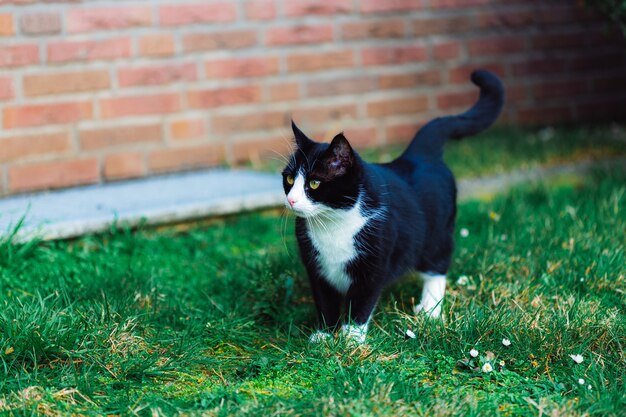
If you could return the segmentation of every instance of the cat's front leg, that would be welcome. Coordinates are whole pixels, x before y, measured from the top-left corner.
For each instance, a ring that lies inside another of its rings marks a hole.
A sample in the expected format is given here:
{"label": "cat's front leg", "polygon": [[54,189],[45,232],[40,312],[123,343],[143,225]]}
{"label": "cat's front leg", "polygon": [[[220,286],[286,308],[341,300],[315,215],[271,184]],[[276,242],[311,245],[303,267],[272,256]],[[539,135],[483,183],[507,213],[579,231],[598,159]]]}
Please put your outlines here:
{"label": "cat's front leg", "polygon": [[348,322],[342,326],[342,333],[346,338],[359,344],[364,344],[371,316],[383,288],[376,287],[372,288],[356,284],[352,286],[348,292],[346,300],[347,304]]}
{"label": "cat's front leg", "polygon": [[342,296],[336,289],[329,285],[327,281],[312,270],[309,275],[312,291],[318,315],[318,329],[309,338],[309,342],[314,343],[329,339],[338,326],[341,312]]}

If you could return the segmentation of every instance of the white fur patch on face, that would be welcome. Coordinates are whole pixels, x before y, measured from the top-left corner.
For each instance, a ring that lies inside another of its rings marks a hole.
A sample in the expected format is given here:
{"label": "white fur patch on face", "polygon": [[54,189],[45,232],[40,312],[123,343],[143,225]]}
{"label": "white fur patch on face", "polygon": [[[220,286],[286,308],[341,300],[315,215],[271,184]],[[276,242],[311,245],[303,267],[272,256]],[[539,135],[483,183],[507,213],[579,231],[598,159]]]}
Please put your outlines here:
{"label": "white fur patch on face", "polygon": [[308,233],[312,243],[319,255],[317,259],[323,277],[335,288],[343,294],[347,293],[352,281],[346,271],[346,265],[358,255],[354,238],[368,221],[368,217],[362,216],[360,200],[350,209],[328,209],[314,217],[307,218]]}
{"label": "white fur patch on face", "polygon": [[297,215],[303,217],[310,217],[316,215],[320,209],[320,205],[310,200],[305,191],[305,187],[306,177],[300,170],[296,175],[293,185],[286,197],[285,203],[288,209],[290,209]]}
{"label": "white fur patch on face", "polygon": [[360,325],[349,324],[342,326],[341,330],[342,334],[348,341],[355,342],[360,345],[364,344],[366,339],[367,329],[368,331],[369,320],[367,323]]}
{"label": "white fur patch on face", "polygon": [[444,295],[445,295],[446,279],[445,275],[429,273],[422,273],[422,277],[424,281],[424,285],[422,291],[422,295],[421,302],[414,309],[416,314],[423,312],[432,318],[440,318],[441,314]]}

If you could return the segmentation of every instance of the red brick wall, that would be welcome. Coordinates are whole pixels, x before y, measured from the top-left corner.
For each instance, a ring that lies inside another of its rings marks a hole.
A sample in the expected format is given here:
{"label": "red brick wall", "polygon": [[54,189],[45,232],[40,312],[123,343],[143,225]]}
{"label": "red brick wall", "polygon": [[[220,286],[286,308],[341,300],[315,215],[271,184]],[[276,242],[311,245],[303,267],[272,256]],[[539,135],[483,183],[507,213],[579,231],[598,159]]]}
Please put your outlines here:
{"label": "red brick wall", "polygon": [[184,1],[159,0],[111,1],[0,0],[0,194],[77,185],[236,162],[286,152],[290,135],[287,121],[293,116],[304,130],[320,139],[341,129],[359,146],[409,140],[416,126],[436,115],[459,111],[475,100],[476,90],[467,82],[470,69],[488,67],[503,76],[508,90],[508,102],[503,122],[529,125],[617,118],[626,114],[626,50],[624,40],[595,14],[578,7],[576,0],[543,1],[515,0],[230,0]]}

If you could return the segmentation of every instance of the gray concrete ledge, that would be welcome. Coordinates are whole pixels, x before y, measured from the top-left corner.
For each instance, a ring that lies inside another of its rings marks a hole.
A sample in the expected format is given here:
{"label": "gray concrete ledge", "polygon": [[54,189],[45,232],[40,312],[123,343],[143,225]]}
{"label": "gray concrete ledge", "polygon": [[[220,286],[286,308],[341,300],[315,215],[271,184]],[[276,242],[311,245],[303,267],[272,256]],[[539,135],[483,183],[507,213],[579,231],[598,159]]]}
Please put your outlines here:
{"label": "gray concrete ledge", "polygon": [[214,216],[275,207],[283,204],[283,195],[280,175],[236,170],[212,170],[163,176],[26,195],[21,195],[0,199],[0,235],[8,235],[23,218],[23,223],[16,235],[16,240],[21,241],[36,238],[47,240],[69,238],[107,230],[114,223],[132,227],[141,223],[153,225],[180,222]]}
{"label": "gray concrete ledge", "polygon": [[[46,240],[70,238],[108,230],[114,224],[131,227],[141,224],[155,225],[191,221],[203,218],[282,206],[284,200],[280,175],[239,170],[210,170],[83,187],[57,191],[8,197],[0,200],[0,236],[9,234],[23,218],[23,222],[14,239],[20,241],[36,238]],[[463,179],[458,182],[460,199],[489,197],[519,183],[540,181],[560,176],[584,175],[595,169],[605,167],[626,167],[626,157],[619,157],[601,161],[587,161],[526,170],[516,170],[504,175],[470,179]]]}

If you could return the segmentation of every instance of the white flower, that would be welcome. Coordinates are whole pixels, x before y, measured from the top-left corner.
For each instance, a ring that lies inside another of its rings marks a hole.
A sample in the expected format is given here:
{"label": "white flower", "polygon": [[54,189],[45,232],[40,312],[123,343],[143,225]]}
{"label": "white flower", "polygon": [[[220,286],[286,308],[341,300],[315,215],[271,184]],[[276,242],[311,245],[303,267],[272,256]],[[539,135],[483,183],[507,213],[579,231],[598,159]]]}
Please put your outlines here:
{"label": "white flower", "polygon": [[588,390],[591,390],[592,389],[592,385],[590,383],[587,387]]}
{"label": "white flower", "polygon": [[459,285],[464,286],[468,284],[469,283],[469,279],[466,275],[463,275],[459,276],[456,282],[458,286]]}
{"label": "white flower", "polygon": [[499,363],[500,366],[503,367],[505,366],[505,361],[503,360],[502,359]]}
{"label": "white flower", "polygon": [[460,230],[460,236],[465,238],[469,236],[469,230],[467,228],[463,228],[461,229]]}
{"label": "white flower", "polygon": [[509,339],[505,338],[502,339],[502,344],[507,347],[511,345],[511,341]]}
{"label": "white flower", "polygon": [[409,329],[407,329],[405,333],[407,337],[412,338],[410,339],[415,339],[416,337],[415,333]]}
{"label": "white flower", "polygon": [[578,364],[582,363],[584,359],[582,355],[578,354],[574,354],[576,355],[570,355],[570,356],[574,362]]}
{"label": "white flower", "polygon": [[578,382],[580,385],[584,385],[585,384],[585,380],[583,378],[579,378],[578,381]]}
{"label": "white flower", "polygon": [[506,234],[502,234],[500,238],[501,238],[502,241],[507,241],[508,237]]}
{"label": "white flower", "polygon": [[478,356],[479,352],[475,349],[471,349],[470,352],[470,356],[476,358]]}
{"label": "white flower", "polygon": [[494,370],[491,364],[487,362],[482,367],[482,372],[484,373],[488,373]]}

